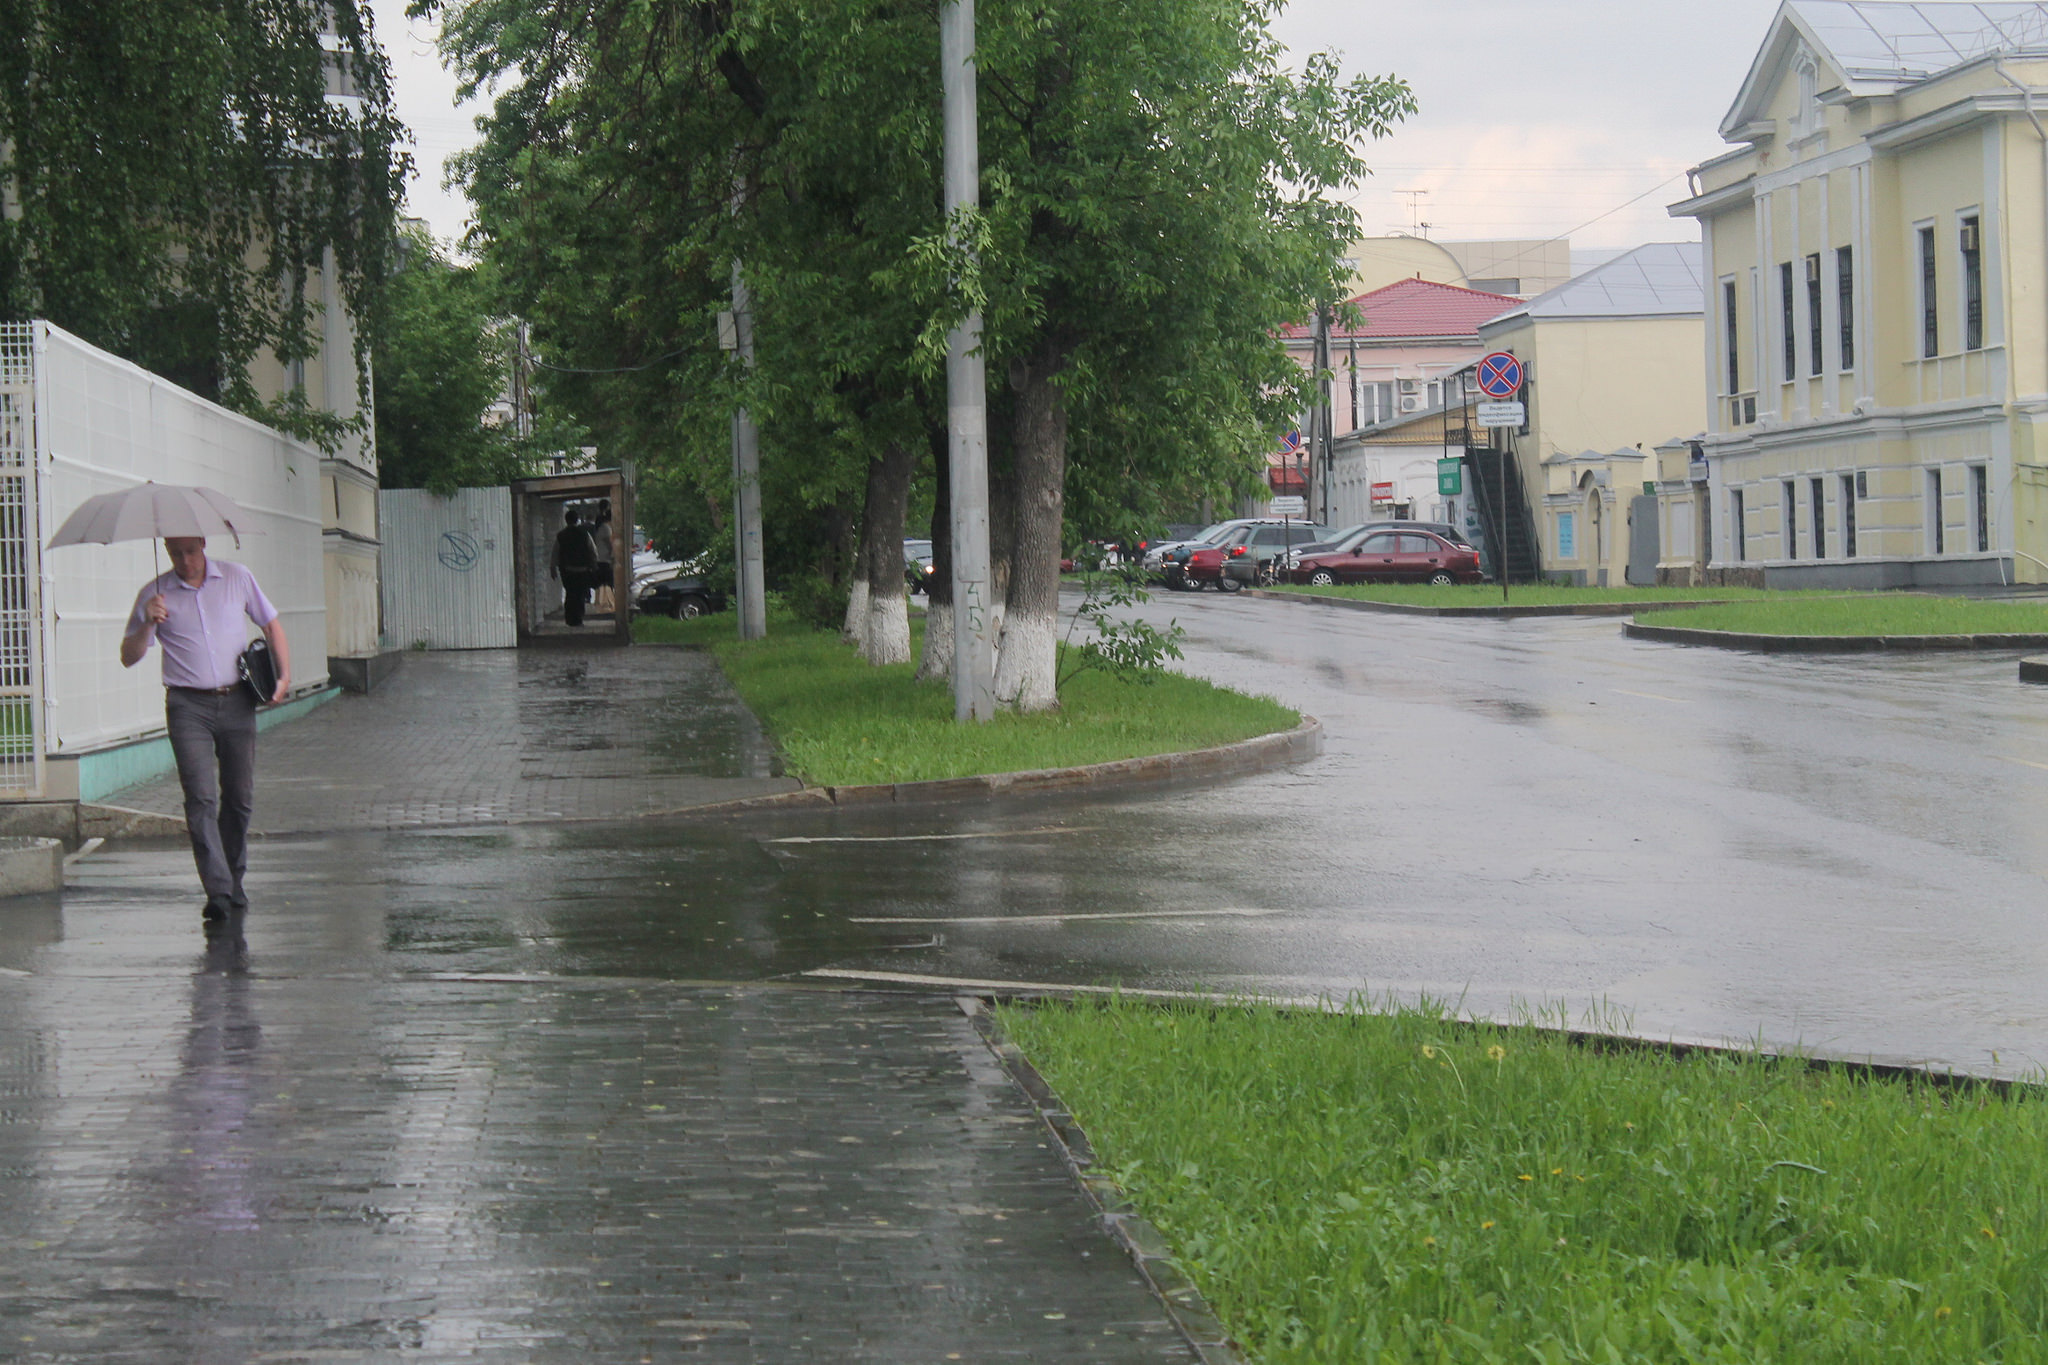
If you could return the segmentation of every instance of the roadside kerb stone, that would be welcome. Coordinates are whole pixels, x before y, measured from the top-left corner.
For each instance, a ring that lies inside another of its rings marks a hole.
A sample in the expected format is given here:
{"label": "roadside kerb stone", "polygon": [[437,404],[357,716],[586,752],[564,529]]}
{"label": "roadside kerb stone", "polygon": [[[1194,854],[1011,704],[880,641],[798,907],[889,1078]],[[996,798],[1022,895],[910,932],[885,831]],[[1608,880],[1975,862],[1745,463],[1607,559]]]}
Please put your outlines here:
{"label": "roadside kerb stone", "polygon": [[1059,1097],[1022,1051],[1004,1035],[982,997],[961,996],[958,1002],[1004,1070],[1012,1077],[1036,1113],[1075,1180],[1095,1208],[1106,1231],[1128,1255],[1204,1365],[1247,1365],[1245,1359],[1198,1288],[1179,1266],[1163,1233],[1129,1204],[1120,1188],[1099,1170],[1092,1144]]}
{"label": "roadside kerb stone", "polygon": [[62,841],[55,838],[31,836],[0,837],[0,898],[56,892],[62,889],[64,847]]}
{"label": "roadside kerb stone", "polygon": [[1774,653],[1850,653],[2015,650],[2048,646],[2048,634],[2009,634],[1881,636],[1791,636],[1667,627],[1630,622],[1623,629],[1629,637],[1662,642]]}
{"label": "roadside kerb stone", "polygon": [[662,812],[670,816],[727,816],[824,804],[850,808],[1083,793],[1108,794],[1177,782],[1202,781],[1280,768],[1313,759],[1322,753],[1326,739],[1320,721],[1306,716],[1296,728],[1209,749],[1147,756],[1065,768],[969,776],[920,782],[814,787],[791,793]]}
{"label": "roadside kerb stone", "polygon": [[1251,589],[1245,594],[1265,600],[1286,601],[1377,613],[1442,618],[1513,619],[1544,617],[1593,617],[1626,616],[1646,612],[1731,604],[1732,599],[1564,604],[1438,607]]}
{"label": "roadside kerb stone", "polygon": [[2048,683],[2048,655],[2034,658],[2021,659],[2019,669],[2020,680],[2024,682],[2037,683]]}

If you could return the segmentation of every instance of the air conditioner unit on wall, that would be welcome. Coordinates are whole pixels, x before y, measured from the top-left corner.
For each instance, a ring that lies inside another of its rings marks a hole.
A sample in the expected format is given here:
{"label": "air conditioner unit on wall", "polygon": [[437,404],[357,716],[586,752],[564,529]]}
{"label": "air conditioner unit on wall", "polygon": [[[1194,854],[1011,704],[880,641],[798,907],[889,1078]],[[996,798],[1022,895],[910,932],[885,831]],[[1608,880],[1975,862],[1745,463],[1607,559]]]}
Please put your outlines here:
{"label": "air conditioner unit on wall", "polygon": [[1413,379],[1400,379],[1398,382],[1400,394],[1415,394],[1418,390],[1418,381]]}
{"label": "air conditioner unit on wall", "polygon": [[1421,406],[1420,399],[1414,396],[1404,396],[1400,401],[1400,407],[1403,412],[1411,412],[1418,411]]}

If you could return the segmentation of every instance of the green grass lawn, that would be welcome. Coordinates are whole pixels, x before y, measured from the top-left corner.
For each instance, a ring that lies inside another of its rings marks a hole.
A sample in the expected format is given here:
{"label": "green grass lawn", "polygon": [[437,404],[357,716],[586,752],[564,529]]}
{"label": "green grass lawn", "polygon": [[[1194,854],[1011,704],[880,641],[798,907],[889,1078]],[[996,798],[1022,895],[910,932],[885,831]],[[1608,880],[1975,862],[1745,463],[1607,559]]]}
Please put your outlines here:
{"label": "green grass lawn", "polygon": [[[1562,605],[1742,599],[1786,596],[1759,589],[1727,587],[1579,587],[1551,584],[1510,585],[1507,606],[1558,606]],[[1330,586],[1278,585],[1273,591],[1435,608],[1496,607],[1504,604],[1499,584],[1455,584],[1437,588],[1426,584],[1343,584]]]}
{"label": "green grass lawn", "polygon": [[1776,635],[1839,636],[2013,634],[2048,634],[2048,603],[2038,599],[2025,601],[1980,601],[1905,593],[1882,593],[1837,597],[1743,602],[1659,612],[1645,621],[1649,625]]}
{"label": "green grass lawn", "polygon": [[1182,1263],[1253,1358],[1267,1363],[1601,1365],[1619,1362],[1780,1363],[2041,1361],[2048,1358],[2048,1107],[2038,1092],[1952,1091],[1753,1057],[1592,1051],[1543,1030],[1461,1026],[1426,1011],[1332,1015],[1258,1008],[1152,1007],[1123,1002],[1003,1010],[1002,1022],[1067,1103],[1134,1204],[1168,1235]]}
{"label": "green grass lawn", "polygon": [[[878,668],[868,665],[835,633],[809,630],[786,618],[771,618],[768,640],[739,643],[732,613],[685,622],[643,617],[634,623],[639,641],[688,643],[712,650],[743,699],[774,735],[792,772],[816,786],[903,782],[1071,766],[1216,746],[1296,727],[1299,715],[1269,699],[1247,696],[1176,674],[1161,674],[1153,684],[1125,684],[1098,673],[1083,673],[1064,687],[1059,711],[1026,716],[1002,714],[986,726],[955,723],[950,685],[916,683],[913,664]],[[913,616],[913,655],[921,644],[922,621]]]}

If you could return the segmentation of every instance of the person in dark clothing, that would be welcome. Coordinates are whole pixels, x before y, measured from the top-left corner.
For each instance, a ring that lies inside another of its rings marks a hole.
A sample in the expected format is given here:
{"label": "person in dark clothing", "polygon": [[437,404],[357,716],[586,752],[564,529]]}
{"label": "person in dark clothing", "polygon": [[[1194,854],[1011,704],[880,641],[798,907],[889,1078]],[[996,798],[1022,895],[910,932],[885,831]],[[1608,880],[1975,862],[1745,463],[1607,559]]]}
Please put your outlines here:
{"label": "person in dark clothing", "polygon": [[561,582],[565,592],[564,621],[572,627],[582,624],[598,557],[590,532],[582,525],[579,511],[572,506],[566,513],[564,528],[556,536],[550,562],[550,574]]}

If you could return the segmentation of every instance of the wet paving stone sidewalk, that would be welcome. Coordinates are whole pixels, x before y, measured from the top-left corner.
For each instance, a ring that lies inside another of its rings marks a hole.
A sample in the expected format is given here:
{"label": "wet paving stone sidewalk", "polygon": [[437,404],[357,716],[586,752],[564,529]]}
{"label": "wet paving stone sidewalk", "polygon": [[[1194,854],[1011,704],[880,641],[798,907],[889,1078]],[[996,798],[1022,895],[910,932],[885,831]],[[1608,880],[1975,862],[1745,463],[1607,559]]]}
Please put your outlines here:
{"label": "wet paving stone sidewalk", "polygon": [[179,982],[143,975],[0,978],[0,1360],[121,1362],[298,1360],[627,1361],[1188,1361],[1188,1349],[1100,1228],[1021,1097],[951,1000],[613,980],[324,980],[266,976],[220,946]]}
{"label": "wet paving stone sidewalk", "polygon": [[[275,834],[631,817],[797,789],[801,783],[782,774],[776,750],[707,654],[662,647],[557,649],[414,652],[370,695],[342,695],[301,717],[265,730],[259,739],[255,832]],[[182,795],[174,773],[107,795],[107,804],[182,817]]]}

